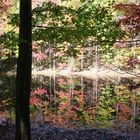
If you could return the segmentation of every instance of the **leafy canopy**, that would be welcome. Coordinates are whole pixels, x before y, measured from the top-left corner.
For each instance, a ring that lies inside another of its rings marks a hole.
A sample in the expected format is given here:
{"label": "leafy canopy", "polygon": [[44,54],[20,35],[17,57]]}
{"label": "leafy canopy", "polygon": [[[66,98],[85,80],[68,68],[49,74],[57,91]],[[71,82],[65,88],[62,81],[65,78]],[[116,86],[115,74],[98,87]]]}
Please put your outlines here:
{"label": "leafy canopy", "polygon": [[[60,5],[50,2],[39,5],[35,8],[34,8],[32,12],[33,14],[33,18],[32,22],[33,26],[33,41],[40,41],[47,42],[51,44],[55,42],[56,43],[62,43],[67,42],[73,44],[84,44],[85,42],[90,40],[98,42],[99,45],[108,44],[112,44],[114,43],[116,39],[120,38],[123,34],[119,25],[115,20],[112,14],[112,9],[111,5],[107,6],[105,6],[95,5],[93,1],[92,0],[87,2],[83,1],[82,2],[82,3],[78,8],[74,9],[73,8]],[[10,18],[9,23],[13,26],[19,26],[19,15],[14,13],[8,17]],[[2,46],[7,44],[1,42]]]}

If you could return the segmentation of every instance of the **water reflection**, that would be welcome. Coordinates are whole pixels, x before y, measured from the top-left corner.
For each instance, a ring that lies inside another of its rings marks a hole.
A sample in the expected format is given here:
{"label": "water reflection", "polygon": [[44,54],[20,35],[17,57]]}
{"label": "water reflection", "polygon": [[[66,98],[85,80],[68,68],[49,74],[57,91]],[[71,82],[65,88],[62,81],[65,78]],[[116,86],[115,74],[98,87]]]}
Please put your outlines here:
{"label": "water reflection", "polygon": [[[31,104],[30,108],[31,112],[31,122],[39,124],[46,122],[65,127],[73,127],[86,126],[102,128],[112,128],[116,130],[120,130],[128,132],[128,131],[135,132],[139,132],[140,128],[140,80],[138,79],[117,78],[111,79],[102,79],[97,77],[96,79],[90,79],[82,77],[77,77],[71,76],[67,77],[53,76],[48,77],[42,76],[34,76],[32,82],[32,89],[30,102]],[[10,102],[9,107],[2,97],[10,97],[12,91],[10,91],[9,86],[5,87],[1,86],[1,99],[2,103],[0,106],[1,111],[0,112],[0,120],[7,117],[10,121],[14,121],[14,110],[10,108],[12,102]],[[3,94],[6,89],[9,89],[8,93]]]}
{"label": "water reflection", "polygon": [[112,127],[117,130],[121,129],[125,131],[131,130],[138,130],[140,122],[140,107],[139,109],[140,103],[140,81],[136,79],[132,79],[122,78],[106,80],[107,79],[89,79],[82,77],[76,77],[72,76],[68,77],[49,77],[40,76],[34,77],[33,88],[34,93],[37,89],[36,95],[31,96],[35,98],[32,102],[32,106],[37,106],[35,107],[41,109],[44,121],[50,122],[54,124],[69,127],[73,127],[77,126],[84,125],[103,128],[107,127]]}

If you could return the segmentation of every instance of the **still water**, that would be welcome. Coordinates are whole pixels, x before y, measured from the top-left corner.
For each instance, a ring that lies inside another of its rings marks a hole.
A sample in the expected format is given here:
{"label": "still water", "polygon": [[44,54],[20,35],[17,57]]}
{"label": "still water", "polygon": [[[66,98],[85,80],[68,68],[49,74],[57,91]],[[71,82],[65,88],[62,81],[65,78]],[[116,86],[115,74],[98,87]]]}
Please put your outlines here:
{"label": "still water", "polygon": [[66,127],[74,127],[85,126],[103,128],[113,128],[117,130],[130,131],[137,131],[140,127],[140,80],[136,79],[119,78],[113,79],[103,79],[99,78],[93,79],[89,79],[82,77],[49,77],[37,76],[39,77],[34,77],[32,89],[31,100],[31,104],[32,112],[37,111],[37,114],[32,114],[33,121],[40,122],[47,122]]}
{"label": "still water", "polygon": [[[90,79],[83,77],[76,77],[72,76],[68,77],[58,76],[52,76],[48,77],[44,76],[37,76],[33,78],[32,83],[32,87],[30,103],[31,117],[31,123],[41,124],[45,123],[49,123],[57,126],[74,128],[79,127],[89,127],[106,128],[110,128],[116,130],[128,132],[134,132],[138,133],[140,129],[140,80],[138,79],[119,78],[109,79],[104,79],[98,78],[94,79]],[[14,109],[13,111],[14,103],[14,94],[8,93],[14,89],[14,85],[8,84],[11,86],[4,87],[1,82],[0,98],[2,102],[0,106],[0,120],[5,119],[9,121],[14,121]],[[11,82],[8,79],[7,82]],[[4,92],[7,91],[7,93]]]}

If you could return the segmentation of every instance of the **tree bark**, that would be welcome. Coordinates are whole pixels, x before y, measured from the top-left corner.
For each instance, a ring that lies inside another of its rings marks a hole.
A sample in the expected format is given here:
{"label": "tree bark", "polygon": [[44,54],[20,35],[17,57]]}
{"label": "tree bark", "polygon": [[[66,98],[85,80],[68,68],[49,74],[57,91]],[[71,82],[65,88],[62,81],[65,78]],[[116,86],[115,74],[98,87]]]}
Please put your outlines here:
{"label": "tree bark", "polygon": [[30,121],[30,117],[29,104],[30,96],[31,78],[31,74],[32,56],[32,24],[31,20],[32,15],[31,8],[31,0],[20,0],[20,16],[19,35],[19,54],[17,62],[17,66],[16,85],[16,108],[15,106],[16,112],[16,140],[31,140]]}

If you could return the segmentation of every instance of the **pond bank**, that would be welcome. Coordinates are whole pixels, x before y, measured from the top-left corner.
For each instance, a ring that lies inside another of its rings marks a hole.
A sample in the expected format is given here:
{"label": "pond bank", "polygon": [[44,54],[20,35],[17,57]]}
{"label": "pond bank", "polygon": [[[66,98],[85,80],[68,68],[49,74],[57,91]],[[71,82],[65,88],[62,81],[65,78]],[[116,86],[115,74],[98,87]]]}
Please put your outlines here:
{"label": "pond bank", "polygon": [[[110,130],[106,129],[94,129],[96,128],[90,129],[91,128],[86,129],[84,128],[78,129],[72,130],[74,129],[67,129],[55,127],[52,126],[47,124],[43,124],[43,125],[32,126],[32,132],[31,130],[32,136],[32,140],[140,140],[140,135],[132,135],[125,133],[114,132]],[[14,125],[12,126],[0,126],[0,134],[1,140],[14,140],[15,138],[15,129]]]}

